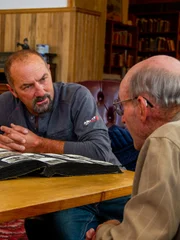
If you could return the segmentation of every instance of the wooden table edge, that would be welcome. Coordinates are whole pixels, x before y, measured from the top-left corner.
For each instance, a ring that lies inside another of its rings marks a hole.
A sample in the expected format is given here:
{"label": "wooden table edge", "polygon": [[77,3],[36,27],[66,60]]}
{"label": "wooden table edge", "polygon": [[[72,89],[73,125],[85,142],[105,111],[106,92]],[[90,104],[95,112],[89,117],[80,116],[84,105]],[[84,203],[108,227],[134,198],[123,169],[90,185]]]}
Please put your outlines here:
{"label": "wooden table edge", "polygon": [[6,211],[1,211],[0,214],[0,223],[9,221],[17,219],[17,215],[19,219],[24,218],[31,217],[52,212],[64,210],[70,208],[76,207],[103,201],[112,199],[129,195],[132,193],[132,184],[129,184],[129,186],[121,187],[100,192],[78,197],[66,200],[62,199],[38,204],[34,204],[16,209],[10,209]]}

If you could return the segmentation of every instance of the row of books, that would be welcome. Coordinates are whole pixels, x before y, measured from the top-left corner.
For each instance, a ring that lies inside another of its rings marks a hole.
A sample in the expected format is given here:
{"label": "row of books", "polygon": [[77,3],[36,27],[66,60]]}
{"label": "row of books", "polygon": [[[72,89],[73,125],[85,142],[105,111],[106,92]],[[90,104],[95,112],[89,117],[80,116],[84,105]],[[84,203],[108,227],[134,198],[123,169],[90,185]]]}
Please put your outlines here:
{"label": "row of books", "polygon": [[170,30],[170,21],[168,20],[166,20],[158,18],[159,19],[153,18],[155,19],[150,18],[146,19],[147,18],[137,18],[136,21],[136,25],[138,26],[139,32],[169,32]]}
{"label": "row of books", "polygon": [[132,67],[134,64],[134,56],[130,54],[126,54],[128,53],[125,51],[124,52],[118,53],[113,53],[111,59],[111,66],[114,67],[112,66],[117,67],[122,67],[126,66],[128,68]]}
{"label": "row of books", "polygon": [[112,39],[112,43],[116,45],[122,45],[132,47],[132,33],[131,33],[126,30],[122,30],[124,31],[117,31],[113,32]]}
{"label": "row of books", "polygon": [[175,43],[173,39],[171,39],[163,37],[159,37],[155,38],[140,38],[139,40],[138,47],[138,51],[175,51]]}

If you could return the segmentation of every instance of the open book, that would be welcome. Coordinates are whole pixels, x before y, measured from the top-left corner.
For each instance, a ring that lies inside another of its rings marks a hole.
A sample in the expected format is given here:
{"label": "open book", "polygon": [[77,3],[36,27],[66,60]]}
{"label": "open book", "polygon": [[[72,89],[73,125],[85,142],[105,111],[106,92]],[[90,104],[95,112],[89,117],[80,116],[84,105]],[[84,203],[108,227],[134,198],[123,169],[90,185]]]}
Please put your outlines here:
{"label": "open book", "polygon": [[67,176],[86,175],[95,174],[116,173],[120,173],[121,171],[118,166],[112,164],[107,162],[96,160],[91,159],[80,155],[64,154],[60,155],[61,154],[45,153],[47,154],[24,153],[13,152],[0,148],[0,180],[14,178],[26,175],[44,176],[48,177],[55,176]]}

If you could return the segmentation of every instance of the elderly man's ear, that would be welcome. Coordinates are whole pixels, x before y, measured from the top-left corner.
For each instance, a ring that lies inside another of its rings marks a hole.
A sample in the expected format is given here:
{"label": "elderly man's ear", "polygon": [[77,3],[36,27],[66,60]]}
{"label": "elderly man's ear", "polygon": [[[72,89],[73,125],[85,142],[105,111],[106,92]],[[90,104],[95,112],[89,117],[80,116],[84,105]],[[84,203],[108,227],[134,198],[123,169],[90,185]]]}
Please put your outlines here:
{"label": "elderly man's ear", "polygon": [[142,96],[138,96],[137,100],[138,102],[138,113],[140,117],[140,120],[143,122],[145,122],[148,114],[148,107],[146,99],[145,100]]}

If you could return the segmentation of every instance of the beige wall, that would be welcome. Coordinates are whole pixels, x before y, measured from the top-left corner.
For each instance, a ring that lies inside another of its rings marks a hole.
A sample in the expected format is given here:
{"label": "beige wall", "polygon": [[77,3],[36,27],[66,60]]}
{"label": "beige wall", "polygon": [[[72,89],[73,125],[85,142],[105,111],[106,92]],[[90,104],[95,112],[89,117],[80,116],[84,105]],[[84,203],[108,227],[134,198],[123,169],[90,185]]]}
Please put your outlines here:
{"label": "beige wall", "polygon": [[56,81],[75,82],[89,79],[96,80],[102,78],[104,49],[105,18],[106,0],[97,0],[88,5],[84,5],[85,0],[68,0],[69,7],[65,8],[39,9],[34,9],[0,10],[0,52],[9,52],[18,50],[15,44],[19,41],[22,42],[25,37],[27,37],[31,48],[35,49],[36,44],[49,44],[51,53],[57,53],[55,60],[57,67]]}
{"label": "beige wall", "polygon": [[20,9],[37,8],[44,8],[61,7],[67,7],[68,2],[67,1],[67,0],[34,0],[29,1],[25,0],[8,0],[6,1],[1,1],[0,8],[3,9]]}

